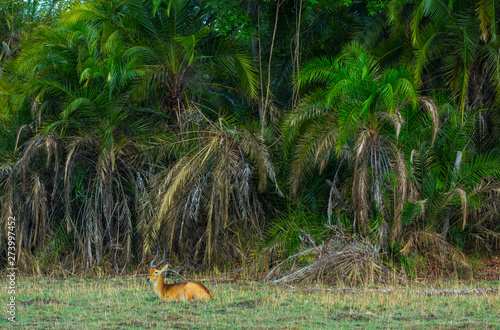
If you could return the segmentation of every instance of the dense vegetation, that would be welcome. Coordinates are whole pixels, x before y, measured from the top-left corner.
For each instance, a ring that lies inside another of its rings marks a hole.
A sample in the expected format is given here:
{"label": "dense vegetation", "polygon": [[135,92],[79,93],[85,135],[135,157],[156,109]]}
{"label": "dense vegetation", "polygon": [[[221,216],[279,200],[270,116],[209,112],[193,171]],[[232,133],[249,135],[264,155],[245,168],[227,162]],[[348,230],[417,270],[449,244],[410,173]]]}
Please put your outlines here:
{"label": "dense vegetation", "polygon": [[[340,235],[367,243],[390,266],[411,273],[434,264],[452,269],[465,253],[490,252],[500,246],[500,5],[497,1],[377,0],[346,1],[280,0],[191,1],[187,0],[134,0],[42,1],[0,0],[0,187],[1,265],[5,265],[8,217],[16,217],[16,239],[19,267],[26,272],[103,271],[123,273],[134,268],[159,246],[176,262],[209,268],[253,265],[260,272],[284,259]],[[310,262],[314,256],[303,254],[300,262]]]}

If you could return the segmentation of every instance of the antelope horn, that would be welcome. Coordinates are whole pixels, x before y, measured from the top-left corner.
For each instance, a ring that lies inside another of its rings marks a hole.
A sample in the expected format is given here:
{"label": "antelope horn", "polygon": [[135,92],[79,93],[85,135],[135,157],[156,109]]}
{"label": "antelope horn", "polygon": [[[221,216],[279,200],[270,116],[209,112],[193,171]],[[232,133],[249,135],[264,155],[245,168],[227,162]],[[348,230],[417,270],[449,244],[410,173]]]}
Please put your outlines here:
{"label": "antelope horn", "polygon": [[165,260],[165,248],[163,251],[163,258],[156,266],[156,268],[162,264]]}
{"label": "antelope horn", "polygon": [[157,246],[157,251],[155,256],[153,260],[150,262],[150,268],[155,268],[154,263],[157,258],[159,250]]}

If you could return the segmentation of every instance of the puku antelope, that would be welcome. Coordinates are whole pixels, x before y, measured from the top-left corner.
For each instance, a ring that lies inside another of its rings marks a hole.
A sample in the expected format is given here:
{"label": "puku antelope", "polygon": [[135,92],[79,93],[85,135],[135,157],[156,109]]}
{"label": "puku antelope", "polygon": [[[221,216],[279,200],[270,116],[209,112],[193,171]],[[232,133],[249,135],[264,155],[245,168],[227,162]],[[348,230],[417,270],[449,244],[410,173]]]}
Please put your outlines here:
{"label": "puku antelope", "polygon": [[155,266],[154,263],[158,256],[158,248],[156,254],[150,265],[150,274],[147,278],[147,282],[154,282],[154,290],[157,296],[168,301],[174,300],[189,301],[193,299],[204,300],[211,300],[212,297],[207,288],[203,284],[196,282],[187,282],[172,284],[165,284],[163,278],[163,274],[168,268],[168,264],[166,265],[160,270],[158,268],[165,260],[165,252],[164,252],[162,261]]}

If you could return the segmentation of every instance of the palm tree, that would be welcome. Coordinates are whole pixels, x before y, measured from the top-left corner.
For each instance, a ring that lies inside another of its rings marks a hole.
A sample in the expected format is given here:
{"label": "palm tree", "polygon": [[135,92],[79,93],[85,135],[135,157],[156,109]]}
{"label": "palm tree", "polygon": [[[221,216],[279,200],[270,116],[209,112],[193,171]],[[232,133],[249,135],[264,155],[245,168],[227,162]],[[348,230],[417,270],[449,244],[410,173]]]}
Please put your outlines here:
{"label": "palm tree", "polygon": [[27,6],[23,1],[9,0],[0,1],[0,63],[5,61],[13,57],[17,53],[21,38],[21,29],[26,22],[24,13]]}
{"label": "palm tree", "polygon": [[[216,121],[212,121],[196,109],[190,109],[198,112],[203,119],[193,130],[183,133],[177,141],[168,141],[167,151],[172,152],[182,144],[184,152],[181,157],[170,167],[161,172],[153,179],[148,199],[152,202],[143,205],[140,227],[145,236],[145,249],[149,250],[159,241],[170,253],[175,252],[183,259],[193,262],[202,259],[205,264],[221,264],[221,261],[240,260],[245,261],[248,255],[243,247],[244,243],[254,241],[253,237],[261,233],[265,208],[260,201],[257,191],[265,191],[268,177],[273,181],[279,194],[281,194],[276,184],[275,171],[268,151],[257,133],[247,128],[241,122],[220,118]],[[254,183],[254,167],[258,175],[258,190]]]}
{"label": "palm tree", "polygon": [[[430,141],[428,132],[429,119],[421,118],[405,138],[405,153],[410,156],[409,169],[409,180],[412,187],[412,196],[406,201],[402,220],[404,229],[399,241],[403,246],[402,251],[406,253],[420,249],[419,253],[432,253],[431,249],[426,249],[431,242],[442,247],[449,241],[464,249],[473,240],[482,241],[481,247],[488,248],[493,237],[499,237],[494,231],[495,222],[491,217],[499,201],[497,194],[500,171],[498,155],[493,152],[486,153],[478,151],[470,140],[479,119],[479,113],[466,114],[463,125],[460,112],[452,104],[445,103],[439,105],[443,122],[433,144]],[[435,238],[430,240],[429,235]]]}
{"label": "palm tree", "polygon": [[[500,76],[500,69],[498,58],[499,41],[498,22],[500,11],[495,1],[460,1],[451,3],[440,1],[417,1],[413,2],[394,0],[390,2],[389,21],[393,27],[393,35],[403,43],[387,42],[386,52],[405,54],[405,59],[412,62],[414,68],[413,72],[417,81],[425,90],[432,90],[443,85],[451,91],[460,106],[460,110],[463,118],[465,109],[471,108],[475,110],[491,107],[493,98],[489,95],[500,96],[500,89],[498,83]],[[415,55],[408,57],[408,51]]]}
{"label": "palm tree", "polygon": [[0,63],[14,57],[19,51],[22,39],[27,36],[35,29],[37,25],[43,22],[50,25],[54,23],[62,10],[65,6],[67,2],[58,0],[47,1],[29,0],[25,1],[19,0],[0,0]]}
{"label": "palm tree", "polygon": [[[127,264],[131,255],[131,241],[140,201],[148,195],[145,182],[151,181],[167,189],[170,182],[164,175],[156,176],[162,167],[178,169],[190,157],[196,158],[196,148],[190,140],[207,141],[205,130],[212,130],[210,125],[196,124],[196,116],[211,124],[211,119],[196,114],[188,105],[194,102],[187,96],[197,90],[196,69],[206,64],[225,69],[223,78],[239,76],[242,88],[250,99],[255,93],[255,73],[245,52],[203,28],[199,15],[190,15],[191,3],[187,1],[168,1],[163,3],[99,1],[77,5],[64,16],[64,24],[56,28],[43,27],[35,35],[12,68],[18,111],[31,111],[30,134],[24,128],[19,131],[20,138],[14,151],[18,155],[4,183],[5,193],[2,204],[4,219],[11,215],[13,205],[23,202],[31,213],[22,214],[27,235],[21,244],[25,251],[38,250],[48,243],[44,240],[62,223],[68,233],[74,236],[74,244],[82,255],[86,267],[100,261],[104,255],[112,253],[114,266]],[[213,191],[221,187],[233,193],[234,180],[240,180],[242,187],[237,195],[249,210],[239,210],[218,199],[206,199],[204,194],[200,200],[204,207],[217,209],[207,217],[217,225],[207,230],[208,235],[194,236],[207,261],[212,262],[216,244],[220,243],[224,228],[242,229],[227,219],[235,214],[244,218],[241,222],[257,230],[261,213],[260,206],[250,207],[256,196],[253,192],[251,166],[242,161],[240,170],[228,169],[227,182],[215,181]],[[157,110],[169,110],[187,141],[176,144],[177,152],[168,155],[161,152],[164,147],[146,142],[171,137],[171,131],[164,126],[148,126],[155,123],[145,113],[161,118],[166,116]],[[240,152],[266,167],[258,170],[274,175],[268,153],[260,141],[242,132]],[[151,220],[158,221],[153,227],[178,229],[173,217],[179,215],[163,203],[158,213],[169,216],[143,219],[149,224]],[[170,246],[173,252],[176,241],[168,241],[169,234],[165,232],[153,238]],[[199,177],[222,168],[212,169],[216,161],[211,159],[209,169],[201,167]],[[169,188],[168,198],[177,193],[182,201],[182,192]],[[218,216],[224,214],[224,226],[219,227]],[[151,198],[152,204],[145,200],[145,207],[156,204],[157,199]],[[187,128],[186,123],[192,126],[186,137],[182,132]],[[146,247],[158,241],[146,239]],[[183,207],[189,207],[190,200],[185,198]],[[200,24],[191,24],[193,16]],[[182,112],[190,108],[187,118]],[[234,133],[230,127],[224,127],[230,133]],[[197,220],[188,216],[187,222]],[[197,127],[201,132],[190,132]]]}
{"label": "palm tree", "polygon": [[[382,70],[377,66],[373,58],[360,45],[353,43],[346,47],[338,59],[324,57],[313,60],[304,65],[297,79],[298,86],[309,91],[301,103],[286,119],[285,137],[289,144],[297,137],[297,145],[292,166],[292,193],[296,194],[300,183],[318,169],[320,173],[333,164],[336,174],[332,174],[330,205],[335,201],[345,205],[344,198],[351,198],[354,219],[353,224],[354,231],[367,232],[370,224],[368,219],[383,218],[383,222],[376,226],[381,238],[386,239],[388,232],[387,224],[392,220],[392,232],[395,236],[400,230],[401,212],[407,192],[407,173],[404,159],[398,139],[406,118],[417,103],[417,93],[410,72],[405,68]],[[383,197],[391,187],[388,180],[391,172],[396,174],[397,188],[393,192],[396,202],[394,218],[389,220],[388,206]],[[347,162],[352,170],[352,177],[345,183],[353,189],[344,189],[342,194],[337,187],[339,169]]]}
{"label": "palm tree", "polygon": [[[18,243],[27,251],[44,246],[49,233],[60,223],[61,215],[68,232],[74,233],[75,244],[83,254],[86,267],[95,261],[99,261],[104,254],[114,251],[125,251],[113,262],[126,265],[130,258],[131,246],[134,191],[138,171],[129,158],[137,152],[137,142],[144,133],[145,126],[140,114],[132,104],[130,90],[138,73],[137,60],[123,55],[123,49],[118,42],[112,49],[100,47],[99,35],[94,28],[79,23],[68,28],[42,28],[16,61],[16,77],[24,92],[24,98],[19,98],[19,108],[30,107],[32,112],[31,135],[18,143],[18,149],[14,150],[19,155],[5,182],[5,189],[10,192],[3,197],[2,210],[4,219],[12,213],[13,205],[23,205],[24,212],[20,217],[19,226],[26,228]],[[75,211],[74,204],[79,204],[80,208]]]}
{"label": "palm tree", "polygon": [[[78,6],[65,17],[66,22],[91,22],[100,29],[105,42],[114,40],[115,35],[120,35],[127,46],[124,55],[140,58],[145,68],[138,83],[136,96],[138,100],[148,102],[167,114],[178,126],[182,127],[182,116],[192,95],[198,99],[199,86],[208,82],[203,67],[208,65],[217,66],[217,70],[239,77],[240,91],[250,98],[257,94],[257,76],[250,56],[232,40],[218,36],[207,28],[207,17],[203,6],[198,6],[187,0],[168,0],[156,2],[140,2],[131,0],[124,2],[118,2],[111,0],[102,0],[94,3],[84,3]],[[214,83],[213,87],[221,88]]]}

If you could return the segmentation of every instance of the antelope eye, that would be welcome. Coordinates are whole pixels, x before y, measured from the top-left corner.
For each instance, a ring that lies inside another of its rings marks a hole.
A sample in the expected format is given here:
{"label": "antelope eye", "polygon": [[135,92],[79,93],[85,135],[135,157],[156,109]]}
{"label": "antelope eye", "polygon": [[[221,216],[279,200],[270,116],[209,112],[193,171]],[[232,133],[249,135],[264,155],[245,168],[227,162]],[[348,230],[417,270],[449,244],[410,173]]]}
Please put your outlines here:
{"label": "antelope eye", "polygon": [[158,274],[158,271],[155,271],[154,274]]}

